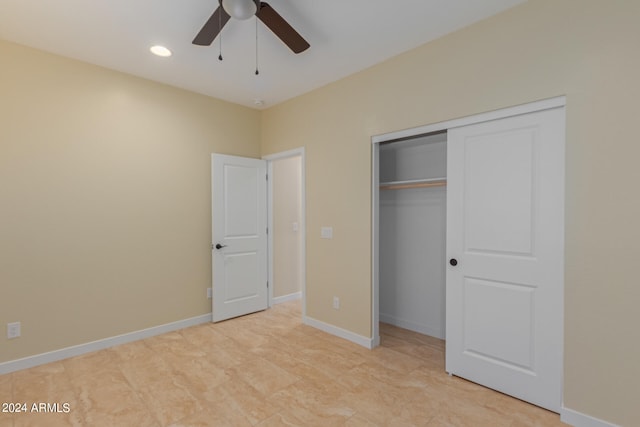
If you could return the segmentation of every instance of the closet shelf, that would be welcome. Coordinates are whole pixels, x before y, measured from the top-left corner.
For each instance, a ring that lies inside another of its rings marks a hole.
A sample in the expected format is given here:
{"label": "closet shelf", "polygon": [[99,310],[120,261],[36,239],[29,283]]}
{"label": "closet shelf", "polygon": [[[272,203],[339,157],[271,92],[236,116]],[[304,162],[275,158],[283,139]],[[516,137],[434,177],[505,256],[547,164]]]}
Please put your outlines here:
{"label": "closet shelf", "polygon": [[380,190],[397,190],[401,189],[422,188],[433,187],[446,186],[446,178],[431,178],[427,179],[423,179],[400,181],[389,181],[380,183]]}

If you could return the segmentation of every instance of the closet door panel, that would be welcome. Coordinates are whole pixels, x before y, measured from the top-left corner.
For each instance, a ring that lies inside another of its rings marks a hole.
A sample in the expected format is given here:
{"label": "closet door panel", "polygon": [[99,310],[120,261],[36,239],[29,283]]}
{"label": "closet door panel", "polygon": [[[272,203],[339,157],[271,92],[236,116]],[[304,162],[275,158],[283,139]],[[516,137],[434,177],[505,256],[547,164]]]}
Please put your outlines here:
{"label": "closet door panel", "polygon": [[559,108],[451,129],[448,135],[447,257],[458,261],[456,265],[447,264],[446,325],[447,345],[446,368],[449,372],[554,411],[559,411],[561,405],[564,248],[564,108]]}
{"label": "closet door panel", "polygon": [[535,198],[534,172],[536,168],[535,136],[535,128],[507,129],[489,134],[468,137],[465,142],[464,174],[464,205],[466,210],[465,225],[465,251],[471,251],[489,253],[498,252],[519,255],[532,255],[534,222]]}

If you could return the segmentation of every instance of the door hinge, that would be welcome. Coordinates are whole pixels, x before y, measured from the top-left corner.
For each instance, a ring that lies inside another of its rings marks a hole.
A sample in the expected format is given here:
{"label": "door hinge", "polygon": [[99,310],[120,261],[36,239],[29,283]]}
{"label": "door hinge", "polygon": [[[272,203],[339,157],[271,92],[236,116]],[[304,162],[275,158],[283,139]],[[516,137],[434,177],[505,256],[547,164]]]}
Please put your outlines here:
{"label": "door hinge", "polygon": [[266,181],[268,181],[268,174],[266,174],[265,177]]}
{"label": "door hinge", "polygon": [[269,230],[267,226],[266,231],[267,236],[269,234]]}
{"label": "door hinge", "polygon": [[266,282],[267,288],[269,288],[269,282],[268,281]]}

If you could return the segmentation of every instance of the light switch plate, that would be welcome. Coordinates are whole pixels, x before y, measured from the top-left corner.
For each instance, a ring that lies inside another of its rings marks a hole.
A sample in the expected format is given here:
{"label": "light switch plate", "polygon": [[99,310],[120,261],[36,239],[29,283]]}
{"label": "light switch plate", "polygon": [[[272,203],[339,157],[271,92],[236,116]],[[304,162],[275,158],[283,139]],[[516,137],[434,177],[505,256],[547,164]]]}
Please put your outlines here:
{"label": "light switch plate", "polygon": [[21,336],[21,323],[19,322],[15,322],[11,323],[7,323],[7,337],[8,339],[12,339],[17,338]]}
{"label": "light switch plate", "polygon": [[321,238],[330,239],[334,238],[333,237],[333,228],[324,226],[325,227],[321,227]]}

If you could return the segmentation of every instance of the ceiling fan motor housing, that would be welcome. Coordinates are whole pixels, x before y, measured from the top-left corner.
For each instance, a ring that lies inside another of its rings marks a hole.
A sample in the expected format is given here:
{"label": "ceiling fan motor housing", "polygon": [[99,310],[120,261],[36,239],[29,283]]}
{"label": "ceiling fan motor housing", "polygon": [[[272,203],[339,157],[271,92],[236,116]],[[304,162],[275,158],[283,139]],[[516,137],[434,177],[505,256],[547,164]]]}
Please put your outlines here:
{"label": "ceiling fan motor housing", "polygon": [[241,20],[245,20],[250,18],[254,16],[260,8],[260,0],[221,0],[221,4],[227,14],[236,19]]}

